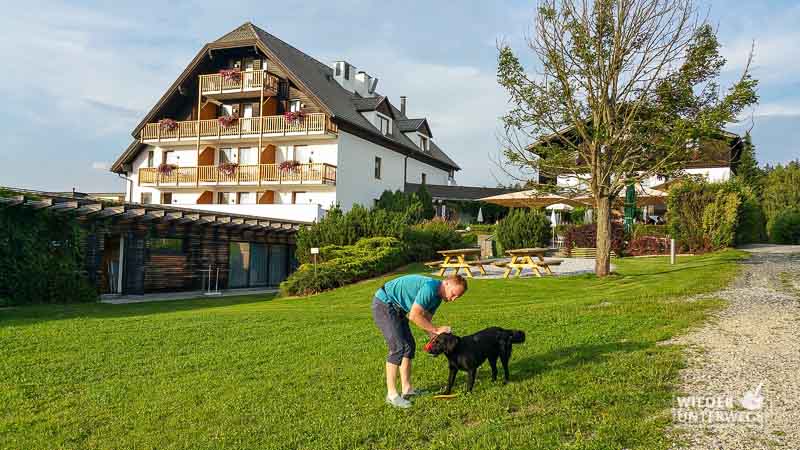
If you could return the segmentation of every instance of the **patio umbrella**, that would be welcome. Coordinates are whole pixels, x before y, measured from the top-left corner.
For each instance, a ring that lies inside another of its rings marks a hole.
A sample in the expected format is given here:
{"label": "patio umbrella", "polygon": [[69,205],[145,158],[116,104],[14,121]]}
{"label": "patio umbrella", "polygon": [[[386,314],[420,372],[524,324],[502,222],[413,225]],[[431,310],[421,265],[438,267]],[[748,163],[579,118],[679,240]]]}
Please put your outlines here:
{"label": "patio umbrella", "polygon": [[539,192],[535,190],[528,190],[493,196],[479,199],[481,201],[508,207],[526,207],[530,208],[545,207],[555,204],[564,204],[572,206],[586,206],[587,202],[570,198],[555,194]]}
{"label": "patio umbrella", "polygon": [[477,220],[478,223],[483,223],[484,219],[483,220],[482,207],[479,207],[479,209],[476,220]]}

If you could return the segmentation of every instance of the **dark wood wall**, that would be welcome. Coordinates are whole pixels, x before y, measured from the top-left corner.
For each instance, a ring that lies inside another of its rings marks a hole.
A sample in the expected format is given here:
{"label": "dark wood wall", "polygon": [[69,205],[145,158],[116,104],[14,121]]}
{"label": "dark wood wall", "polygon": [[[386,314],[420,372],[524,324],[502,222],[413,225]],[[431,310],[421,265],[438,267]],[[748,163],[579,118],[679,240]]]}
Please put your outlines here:
{"label": "dark wood wall", "polygon": [[[86,267],[90,279],[97,287],[100,293],[108,293],[108,281],[103,261],[107,253],[118,252],[118,249],[105,248],[105,242],[113,242],[118,235],[124,237],[123,295],[136,295],[153,292],[199,290],[203,288],[203,269],[212,268],[214,278],[219,268],[219,288],[225,290],[228,286],[230,241],[288,245],[290,253],[294,253],[294,236],[290,234],[276,234],[264,230],[252,231],[218,225],[180,225],[173,222],[149,221],[109,220],[104,223],[85,223],[84,247]],[[154,238],[173,238],[182,240],[182,248],[178,251],[165,251],[149,248],[149,240]]]}

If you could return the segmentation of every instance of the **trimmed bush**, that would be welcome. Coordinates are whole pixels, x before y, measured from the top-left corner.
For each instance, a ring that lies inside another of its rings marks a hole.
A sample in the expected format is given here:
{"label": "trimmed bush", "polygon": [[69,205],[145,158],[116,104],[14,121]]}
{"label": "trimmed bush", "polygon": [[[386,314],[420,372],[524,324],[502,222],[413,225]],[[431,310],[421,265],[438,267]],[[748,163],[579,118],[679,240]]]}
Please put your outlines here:
{"label": "trimmed bush", "polygon": [[527,209],[515,209],[504,219],[497,224],[495,235],[497,241],[501,244],[503,249],[511,249],[548,246],[551,234],[550,222],[546,215],[540,211]]}
{"label": "trimmed bush", "polygon": [[771,241],[778,244],[800,244],[800,209],[787,209],[777,215],[771,224],[770,231]]}
{"label": "trimmed bush", "polygon": [[405,263],[406,257],[404,253],[402,244],[398,239],[389,237],[363,239],[351,246],[326,246],[320,250],[323,262],[316,264],[316,270],[313,263],[303,264],[280,285],[281,293],[285,295],[308,295],[343,286],[358,281],[384,274],[399,267]]}

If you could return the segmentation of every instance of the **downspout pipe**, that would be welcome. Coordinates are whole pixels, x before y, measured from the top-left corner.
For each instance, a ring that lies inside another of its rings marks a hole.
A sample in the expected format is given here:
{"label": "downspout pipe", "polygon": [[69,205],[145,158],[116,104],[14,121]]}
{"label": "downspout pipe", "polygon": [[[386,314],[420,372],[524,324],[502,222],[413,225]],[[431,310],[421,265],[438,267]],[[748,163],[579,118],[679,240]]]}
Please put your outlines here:
{"label": "downspout pipe", "polygon": [[126,190],[127,192],[125,201],[133,203],[132,196],[132,192],[133,180],[127,177],[120,173],[117,173],[118,177],[122,178],[122,179],[127,181],[127,185]]}

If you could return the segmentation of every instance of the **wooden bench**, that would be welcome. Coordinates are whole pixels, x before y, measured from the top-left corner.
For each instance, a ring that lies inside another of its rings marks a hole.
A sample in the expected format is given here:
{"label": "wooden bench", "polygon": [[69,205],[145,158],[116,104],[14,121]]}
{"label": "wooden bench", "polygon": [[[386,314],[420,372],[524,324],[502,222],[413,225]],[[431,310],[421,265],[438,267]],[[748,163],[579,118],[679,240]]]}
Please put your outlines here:
{"label": "wooden bench", "polygon": [[503,268],[507,266],[510,263],[506,261],[495,261],[491,264],[497,267]]}
{"label": "wooden bench", "polygon": [[554,258],[545,258],[543,262],[539,264],[553,266],[562,264],[563,260]]}
{"label": "wooden bench", "polygon": [[432,269],[436,269],[440,267],[442,263],[442,261],[434,261],[430,262],[425,262],[424,265]]}

